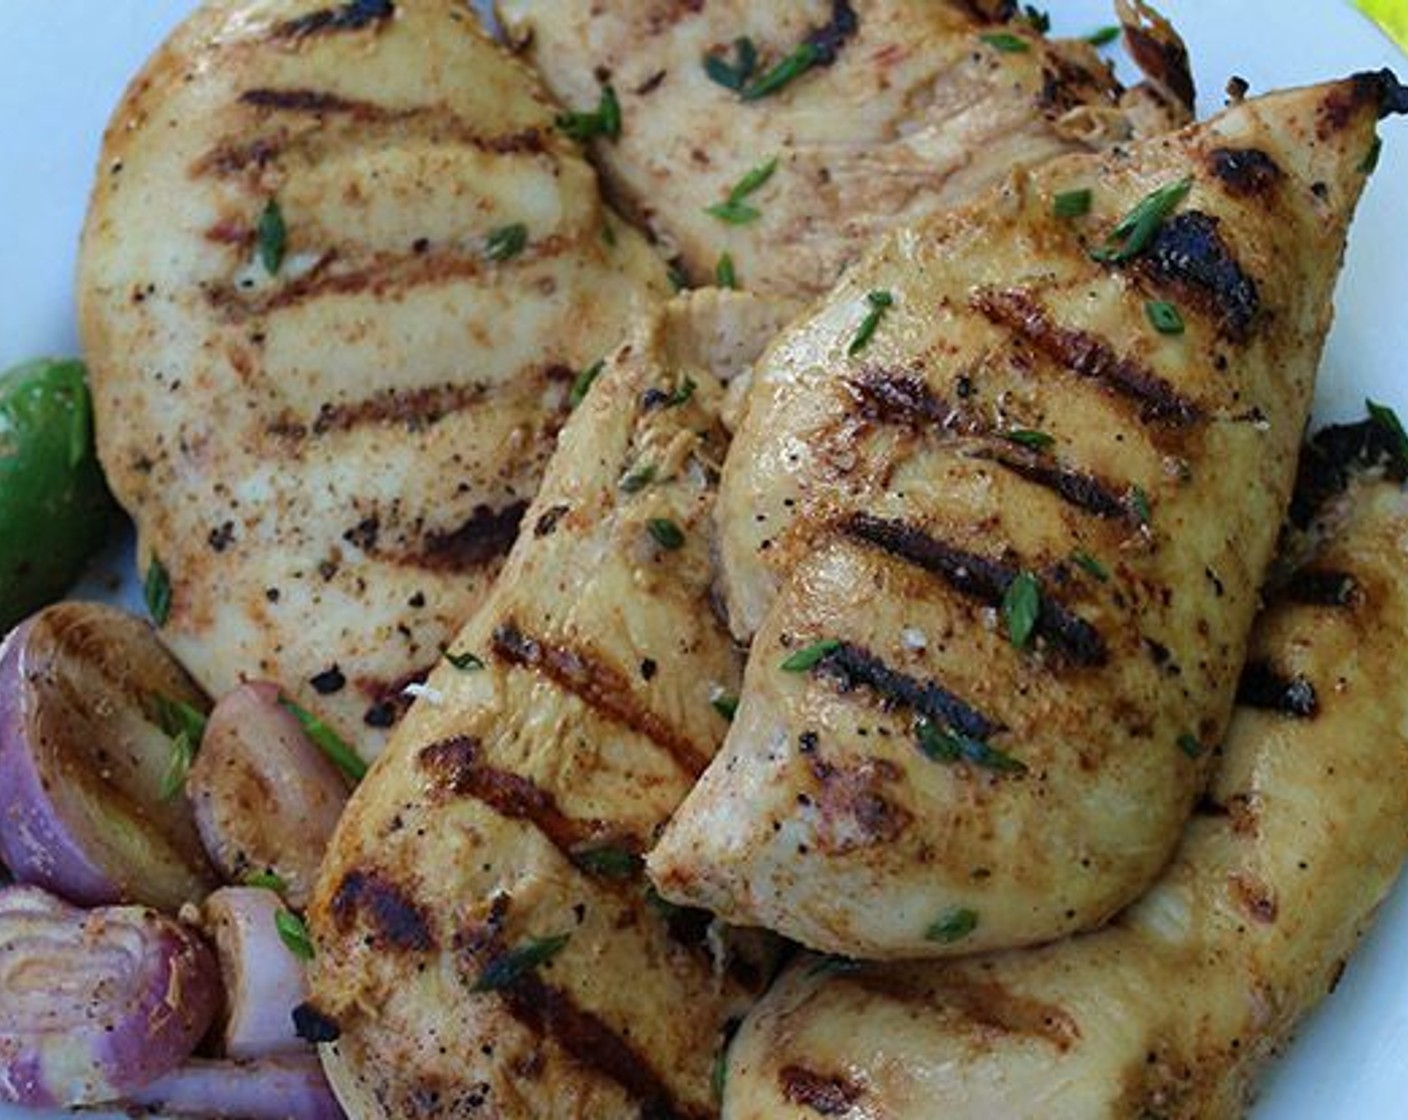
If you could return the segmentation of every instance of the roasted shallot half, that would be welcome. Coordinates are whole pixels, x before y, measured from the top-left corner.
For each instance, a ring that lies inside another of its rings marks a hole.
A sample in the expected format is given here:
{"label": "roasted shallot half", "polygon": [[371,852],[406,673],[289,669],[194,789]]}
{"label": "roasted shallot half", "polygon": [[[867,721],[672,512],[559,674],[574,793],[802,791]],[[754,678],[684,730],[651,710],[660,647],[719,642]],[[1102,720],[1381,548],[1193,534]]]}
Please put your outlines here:
{"label": "roasted shallot half", "polygon": [[146,907],[117,907],[82,911],[38,887],[14,885],[0,889],[0,1101],[36,1107],[63,1107],[110,1102],[139,1090],[185,1061],[209,1027],[221,1002],[218,968],[210,950],[193,930]]}

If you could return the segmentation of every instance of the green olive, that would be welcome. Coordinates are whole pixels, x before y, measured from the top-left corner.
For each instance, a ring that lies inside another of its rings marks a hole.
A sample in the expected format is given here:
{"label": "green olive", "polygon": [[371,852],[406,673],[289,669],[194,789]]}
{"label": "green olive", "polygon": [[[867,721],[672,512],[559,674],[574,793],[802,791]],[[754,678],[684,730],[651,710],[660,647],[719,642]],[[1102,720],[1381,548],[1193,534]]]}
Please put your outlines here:
{"label": "green olive", "polygon": [[81,362],[40,359],[20,365],[0,374],[0,632],[7,629],[27,614],[62,595],[82,571],[85,562],[106,537],[118,512],[99,468],[94,447],[91,403]]}

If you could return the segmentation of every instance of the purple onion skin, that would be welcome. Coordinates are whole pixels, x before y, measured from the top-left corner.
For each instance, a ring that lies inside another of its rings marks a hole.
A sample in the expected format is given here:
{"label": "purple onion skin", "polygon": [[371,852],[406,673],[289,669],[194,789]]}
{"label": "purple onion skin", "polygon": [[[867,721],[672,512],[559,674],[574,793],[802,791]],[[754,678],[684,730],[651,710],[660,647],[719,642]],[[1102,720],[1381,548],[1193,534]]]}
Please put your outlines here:
{"label": "purple onion skin", "polygon": [[341,1120],[346,1116],[327,1082],[317,1056],[310,1053],[243,1062],[192,1060],[128,1097],[124,1104],[153,1109],[165,1117],[216,1118],[238,1117],[242,1120]]}
{"label": "purple onion skin", "polygon": [[180,797],[164,802],[158,792],[171,755],[171,742],[149,711],[157,696],[205,708],[204,696],[143,622],[116,609],[96,604],[63,602],[44,609],[15,628],[0,647],[0,858],[18,881],[38,885],[82,905],[139,903],[174,912],[186,901],[199,901],[216,883],[201,849],[190,807]]}
{"label": "purple onion skin", "polygon": [[12,885],[0,890],[0,1101],[32,1107],[67,1107],[107,1103],[134,1093],[186,1060],[209,1028],[221,1003],[218,968],[213,954],[197,934],[180,923],[145,907],[115,907],[84,911],[34,886]]}

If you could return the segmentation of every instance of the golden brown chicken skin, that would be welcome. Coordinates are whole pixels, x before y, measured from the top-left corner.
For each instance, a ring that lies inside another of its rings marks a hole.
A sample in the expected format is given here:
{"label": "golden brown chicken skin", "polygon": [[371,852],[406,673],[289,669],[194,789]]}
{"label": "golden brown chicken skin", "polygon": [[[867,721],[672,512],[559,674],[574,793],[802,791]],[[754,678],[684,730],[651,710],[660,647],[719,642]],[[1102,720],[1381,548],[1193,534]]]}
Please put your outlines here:
{"label": "golden brown chicken skin", "polygon": [[695,283],[727,275],[747,290],[798,299],[821,294],[882,232],[967,200],[1014,169],[1070,152],[1097,149],[1187,123],[1192,94],[1183,47],[1169,27],[1140,8],[1125,5],[1125,18],[1167,81],[1125,92],[1098,53],[1085,42],[1048,40],[1010,4],[987,5],[950,0],[811,0],[778,5],[742,2],[601,4],[582,0],[499,0],[509,41],[518,42],[559,99],[576,111],[596,111],[608,86],[619,108],[619,135],[596,134],[592,146],[616,199],[655,234]]}
{"label": "golden brown chicken skin", "polygon": [[346,4],[321,0],[217,0],[202,7],[154,56],[117,107],[105,143],[82,248],[79,293],[84,349],[92,367],[99,447],[108,480],[139,526],[139,568],[169,576],[170,610],[162,634],[212,693],[224,692],[246,677],[274,679],[370,757],[406,704],[400,690],[426,670],[485,593],[514,537],[552,449],[574,377],[617,344],[629,315],[668,291],[663,264],[602,206],[593,171],[553,123],[555,108],[530,72],[485,37],[464,5],[453,0]]}
{"label": "golden brown chicken skin", "polygon": [[1343,246],[1380,112],[1404,99],[1390,75],[1367,75],[1242,103],[1206,124],[1103,157],[1072,157],[1017,176],[976,204],[889,235],[827,299],[785,331],[758,366],[747,413],[726,465],[719,506],[726,599],[738,634],[755,632],[741,705],[724,751],[686,801],[648,862],[663,895],[834,953],[877,958],[936,956],[1030,944],[1101,923],[1147,888],[1171,854],[1227,721],[1257,597],[1288,497]]}
{"label": "golden brown chicken skin", "polygon": [[1361,477],[1327,509],[1316,530],[1321,539],[1271,591],[1255,631],[1241,695],[1210,791],[1156,888],[1104,930],[1042,947],[952,962],[864,967],[810,955],[799,959],[747,1021],[730,1051],[725,1116],[732,1120],[807,1120],[821,1116],[927,1120],[932,1117],[1029,1120],[1230,1120],[1243,1115],[1258,1071],[1284,1046],[1298,1021],[1333,988],[1355,944],[1398,874],[1408,841],[1401,823],[1408,812],[1408,698],[1400,669],[1408,650],[1408,502],[1400,481]]}
{"label": "golden brown chicken skin", "polygon": [[775,313],[741,295],[707,292],[670,305],[616,351],[568,424],[522,535],[488,603],[461,633],[345,814],[323,868],[310,923],[318,950],[311,977],[315,1025],[338,1038],[324,1055],[340,1096],[353,1117],[708,1117],[718,1110],[710,1076],[725,1031],[760,995],[768,955],[761,940],[726,937],[707,914],[671,907],[654,895],[643,875],[640,856],[718,747],[739,682],[740,658],[710,606],[712,503],[726,437],[716,418],[723,391],[717,375],[750,361],[779,325]]}

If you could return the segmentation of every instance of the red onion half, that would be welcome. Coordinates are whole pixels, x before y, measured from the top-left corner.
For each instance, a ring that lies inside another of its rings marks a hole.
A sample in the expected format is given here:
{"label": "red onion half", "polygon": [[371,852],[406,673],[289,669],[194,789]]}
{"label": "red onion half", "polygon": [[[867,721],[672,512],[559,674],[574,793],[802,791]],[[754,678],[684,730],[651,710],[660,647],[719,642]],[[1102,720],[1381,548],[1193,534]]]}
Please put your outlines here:
{"label": "red onion half", "polygon": [[120,907],[83,911],[36,887],[17,885],[0,890],[0,1100],[35,1107],[61,1107],[109,1102],[140,1089],[187,1058],[208,1029],[221,1002],[217,965],[211,952],[192,930],[145,907]]}
{"label": "red onion half", "polygon": [[339,1120],[345,1115],[329,1086],[317,1057],[310,1053],[243,1062],[192,1060],[128,1097],[124,1103],[155,1110],[160,1116],[252,1120]]}
{"label": "red onion half", "polygon": [[179,796],[165,796],[176,745],[162,713],[179,708],[198,722],[207,706],[206,698],[145,623],[111,606],[65,601],[42,610],[13,630],[0,649],[0,856],[18,881],[42,886],[80,904],[141,903],[174,913],[184,902],[200,900],[216,883],[204,856],[189,805]]}

